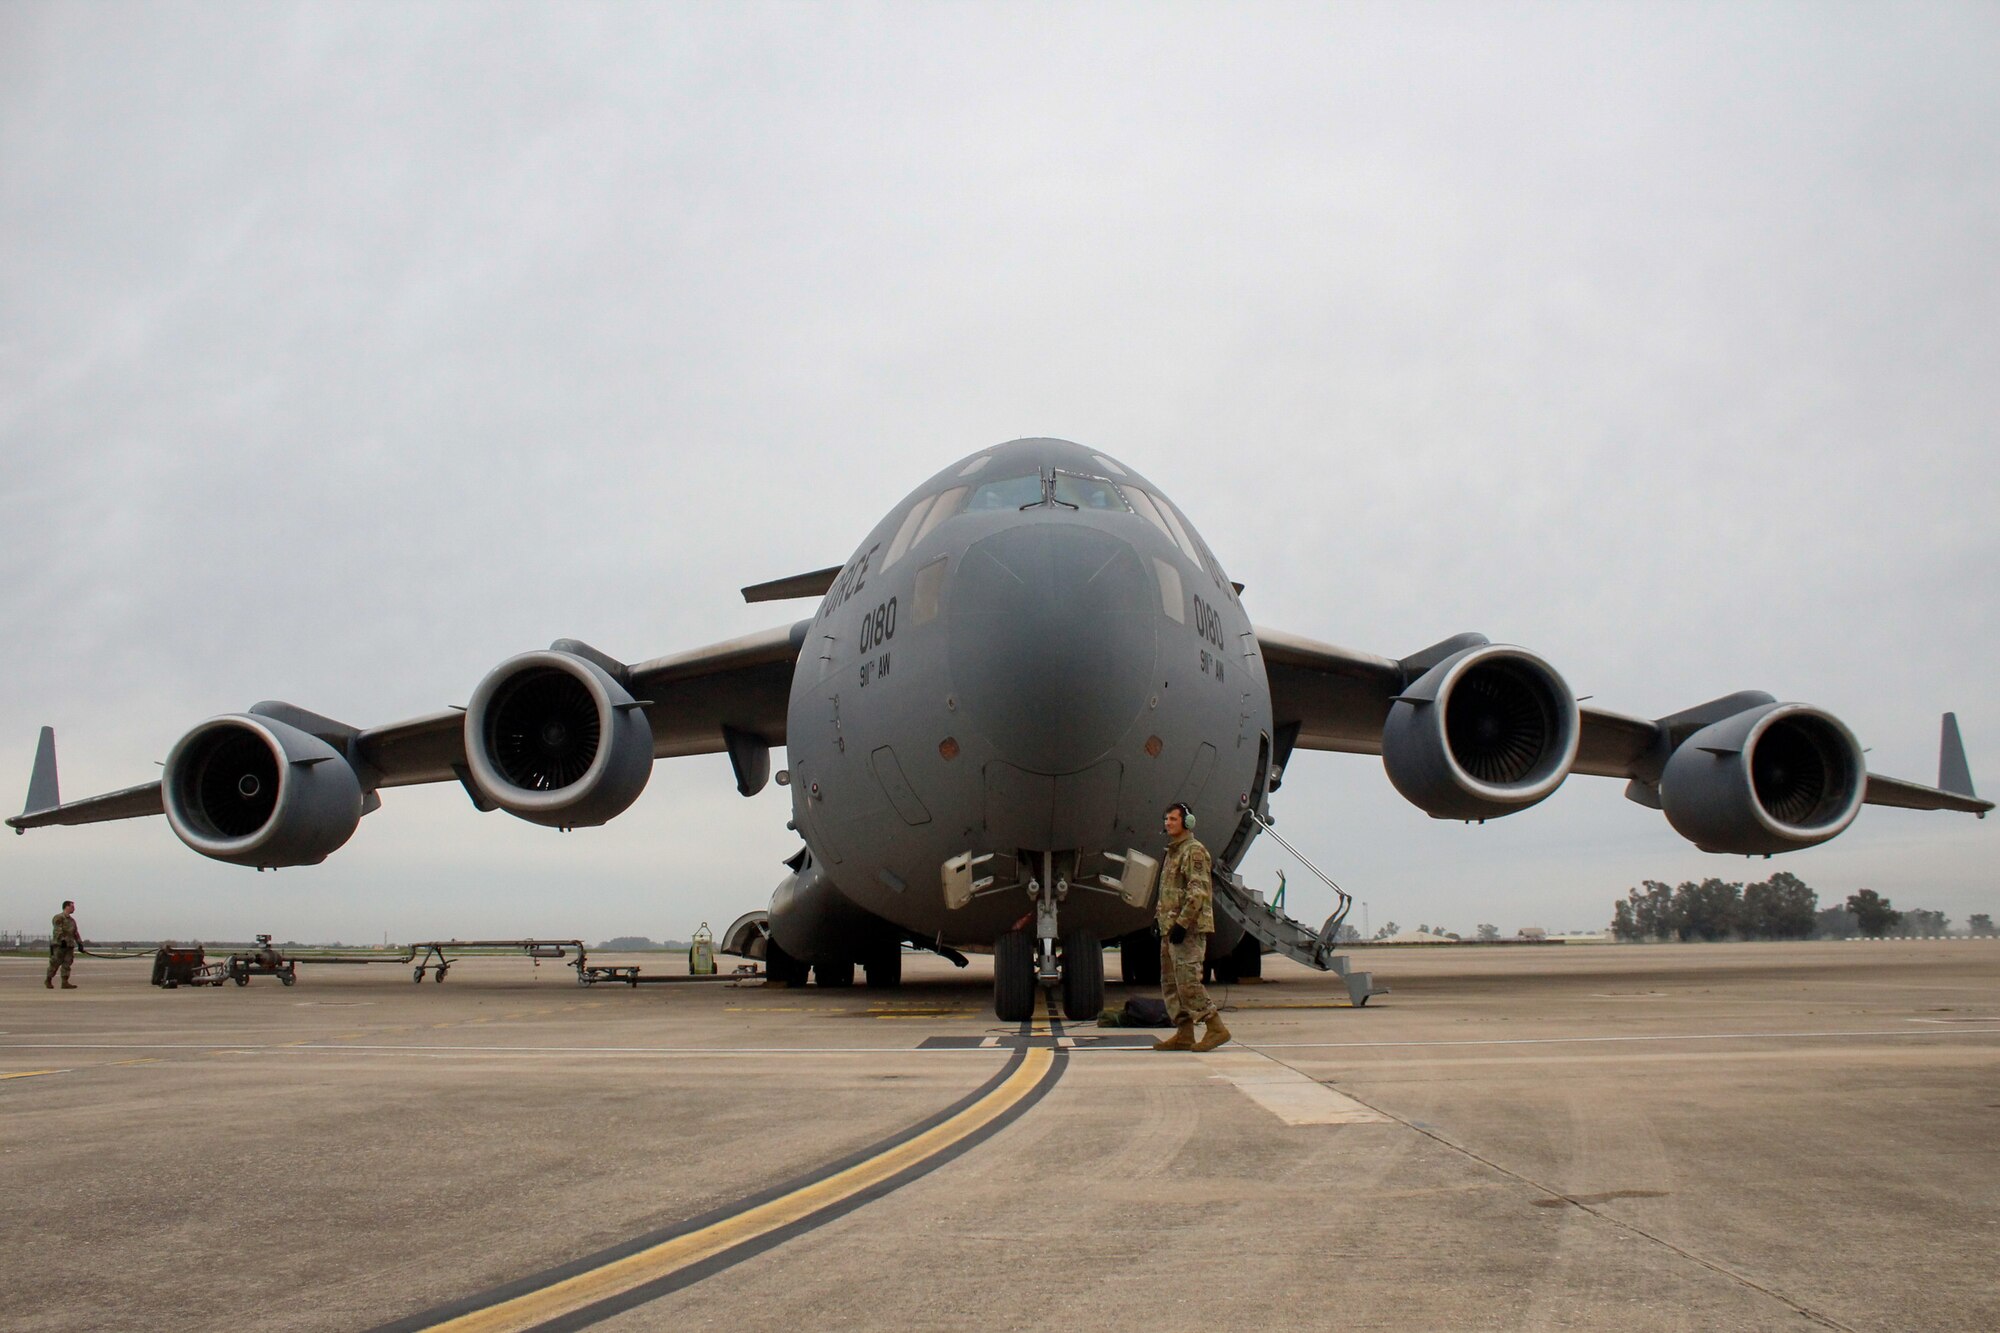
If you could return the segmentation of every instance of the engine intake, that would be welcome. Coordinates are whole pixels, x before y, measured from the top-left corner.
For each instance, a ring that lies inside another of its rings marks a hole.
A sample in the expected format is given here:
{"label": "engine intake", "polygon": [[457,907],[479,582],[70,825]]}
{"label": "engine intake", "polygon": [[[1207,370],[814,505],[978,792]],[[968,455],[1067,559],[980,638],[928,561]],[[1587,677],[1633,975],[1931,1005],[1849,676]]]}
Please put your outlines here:
{"label": "engine intake", "polygon": [[465,717],[465,747],[473,782],[486,799],[517,817],[548,826],[565,828],[600,825],[626,810],[644,790],[653,766],[653,737],[641,709],[622,685],[596,663],[570,653],[548,650],[516,655],[489,673],[475,690]]}
{"label": "engine intake", "polygon": [[1843,832],[1856,816],[1865,798],[1866,770],[1861,748],[1848,728],[1829,713],[1802,704],[1776,703],[1753,708],[1699,730],[1673,752],[1660,781],[1661,806],[1674,829],[1706,851],[1748,854],[1770,854],[1817,845]]}
{"label": "engine intake", "polygon": [[271,868],[318,863],[352,837],[361,816],[363,799],[359,779],[347,760],[326,741],[282,722],[252,714],[221,716],[197,725],[178,740],[168,755],[162,780],[163,806],[171,828],[186,845],[205,856],[232,864]]}
{"label": "engine intake", "polygon": [[1472,820],[1502,817],[1540,802],[1560,787],[1576,758],[1580,736],[1579,709],[1564,679],[1544,660],[1518,647],[1488,644],[1467,649],[1442,660],[1397,697],[1385,722],[1382,739],[1383,760],[1392,783],[1405,798],[1435,818]]}

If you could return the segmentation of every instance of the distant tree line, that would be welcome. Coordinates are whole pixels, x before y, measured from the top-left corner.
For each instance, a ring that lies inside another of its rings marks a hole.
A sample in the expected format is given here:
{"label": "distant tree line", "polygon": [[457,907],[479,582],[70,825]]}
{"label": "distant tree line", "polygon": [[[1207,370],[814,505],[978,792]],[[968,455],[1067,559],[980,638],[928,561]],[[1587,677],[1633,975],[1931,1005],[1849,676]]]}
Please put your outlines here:
{"label": "distant tree line", "polygon": [[[1944,913],[1929,909],[1896,910],[1889,899],[1868,888],[1853,893],[1839,906],[1821,908],[1815,891],[1793,874],[1780,871],[1766,880],[1746,884],[1713,878],[1671,886],[1649,879],[1616,904],[1610,928],[1615,939],[1626,941],[1751,939],[1756,940],[1940,935],[1948,933],[1951,921]],[[1996,933],[1989,913],[1971,916],[1968,931],[1976,935]]]}

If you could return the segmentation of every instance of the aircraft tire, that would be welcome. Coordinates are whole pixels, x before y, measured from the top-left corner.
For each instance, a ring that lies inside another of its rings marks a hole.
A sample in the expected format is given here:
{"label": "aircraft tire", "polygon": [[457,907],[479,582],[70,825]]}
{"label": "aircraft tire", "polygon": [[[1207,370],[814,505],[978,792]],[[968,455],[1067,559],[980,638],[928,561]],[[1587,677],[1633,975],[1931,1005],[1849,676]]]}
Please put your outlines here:
{"label": "aircraft tire", "polygon": [[1232,954],[1231,959],[1238,980],[1261,978],[1263,956],[1259,942],[1254,936],[1246,934]]}
{"label": "aircraft tire", "polygon": [[1160,983],[1158,936],[1153,929],[1132,932],[1120,939],[1120,968],[1122,981],[1129,986],[1158,987]]}
{"label": "aircraft tire", "polygon": [[1006,1022],[1020,1022],[1032,1018],[1036,996],[1035,939],[1025,930],[1018,929],[1002,934],[994,943],[994,1006],[997,1017]]}
{"label": "aircraft tire", "polygon": [[863,964],[867,990],[899,989],[902,982],[902,966],[903,958],[901,946],[897,942]]}
{"label": "aircraft tire", "polygon": [[1096,1018],[1104,1006],[1104,976],[1102,943],[1093,933],[1077,930],[1066,933],[1062,941],[1062,985],[1064,1013],[1072,1022]]}
{"label": "aircraft tire", "polygon": [[767,939],[764,963],[767,982],[790,987],[802,986],[807,982],[808,966],[791,956],[773,939]]}
{"label": "aircraft tire", "polygon": [[823,988],[845,989],[853,986],[855,978],[855,966],[850,960],[836,963],[816,963],[812,965],[813,978],[816,985]]}

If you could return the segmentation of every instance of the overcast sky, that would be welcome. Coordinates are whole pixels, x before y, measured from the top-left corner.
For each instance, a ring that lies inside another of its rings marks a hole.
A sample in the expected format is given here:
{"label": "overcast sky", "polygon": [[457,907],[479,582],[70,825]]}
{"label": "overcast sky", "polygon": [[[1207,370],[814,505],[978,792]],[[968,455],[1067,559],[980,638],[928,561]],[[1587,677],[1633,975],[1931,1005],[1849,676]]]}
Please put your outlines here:
{"label": "overcast sky", "polygon": [[[276,697],[364,726],[459,703],[502,657],[572,635],[633,661],[792,619],[811,605],[744,606],[740,585],[840,562],[884,510],[951,459],[1023,434],[1083,441],[1157,478],[1208,537],[1258,622],[1394,656],[1468,629],[1535,649],[1602,706],[1656,716],[1744,687],[1831,708],[1859,734],[1876,770],[1934,782],[1939,712],[1960,712],[1976,778],[2000,791],[2000,637],[1993,578],[2000,547],[2000,8],[1972,6],[547,5],[115,5],[4,2],[0,26],[0,800],[24,793],[38,726],[56,726],[68,797],[145,781],[195,721]],[[0,928],[39,928],[71,896],[90,936],[678,935],[764,905],[794,847],[782,791],[740,799],[720,757],[661,762],[641,802],[611,826],[564,835],[473,809],[457,787],[397,790],[326,865],[261,876],[189,853],[159,818],[0,840]],[[1799,873],[1828,901],[1869,885],[1902,905],[2000,913],[2000,821],[1869,808],[1840,840],[1769,862],[1701,855],[1608,780],[1576,778],[1542,807],[1480,828],[1434,822],[1400,801],[1373,758],[1300,754],[1273,805],[1283,831],[1367,903],[1371,925],[1595,927],[1640,879]],[[1324,915],[1332,896],[1266,841],[1249,863],[1255,884],[1285,865],[1300,916]]]}

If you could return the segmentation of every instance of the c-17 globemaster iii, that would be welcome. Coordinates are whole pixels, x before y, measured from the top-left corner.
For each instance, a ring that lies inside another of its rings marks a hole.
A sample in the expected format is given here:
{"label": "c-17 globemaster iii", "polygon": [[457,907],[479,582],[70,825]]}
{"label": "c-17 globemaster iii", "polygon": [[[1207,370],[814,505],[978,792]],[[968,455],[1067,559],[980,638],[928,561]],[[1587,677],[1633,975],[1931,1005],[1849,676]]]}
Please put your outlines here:
{"label": "c-17 globemaster iii", "polygon": [[476,686],[468,706],[364,730],[276,701],[198,723],[172,746],[159,781],[63,805],[58,798],[52,735],[44,731],[19,829],[162,814],[184,844],[215,859],[261,869],[316,864],[345,843],[388,786],[459,781],[475,806],[562,828],[602,824],[631,806],[659,757],[726,752],[744,796],[765,786],[773,747],[785,747],[798,849],[767,910],[740,921],[728,943],[763,959],[773,979],[851,986],[857,965],[876,986],[897,983],[902,947],[993,951],[996,1010],[1012,1021],[1031,1012],[1038,982],[1060,986],[1068,1015],[1093,1015],[1103,1002],[1103,943],[1118,940],[1127,981],[1158,979],[1151,906],[1164,807],[1184,801],[1213,853],[1219,893],[1237,908],[1219,915],[1210,960],[1226,972],[1252,971],[1272,940],[1235,875],[1297,748],[1379,754],[1397,791],[1435,818],[1485,821],[1545,800],[1572,773],[1615,777],[1703,850],[1756,855],[1811,847],[1843,832],[1864,803],[1980,813],[1953,719],[1947,714],[1938,788],[1870,774],[1850,729],[1826,711],[1746,691],[1654,721],[1581,706],[1559,673],[1537,654],[1467,633],[1398,660],[1254,625],[1209,545],[1160,489],[1115,460],[1064,440],[1023,438],[956,461],[891,508],[842,566],[744,589],[750,601],[821,596],[811,618],[725,643],[630,665],[573,639],[503,661]]}

